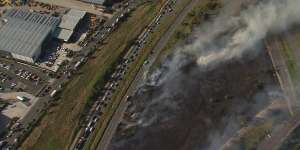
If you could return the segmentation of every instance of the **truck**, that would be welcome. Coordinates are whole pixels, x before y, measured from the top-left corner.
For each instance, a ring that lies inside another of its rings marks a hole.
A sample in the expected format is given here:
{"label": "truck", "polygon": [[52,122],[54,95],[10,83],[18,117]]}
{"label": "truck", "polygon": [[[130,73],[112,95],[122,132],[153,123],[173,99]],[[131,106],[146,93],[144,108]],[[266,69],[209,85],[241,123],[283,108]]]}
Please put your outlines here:
{"label": "truck", "polygon": [[79,66],[80,66],[82,62],[80,61],[78,61],[74,66],[75,69],[77,70]]}
{"label": "truck", "polygon": [[23,96],[17,96],[16,98],[21,101],[25,101],[29,99]]}
{"label": "truck", "polygon": [[50,97],[55,97],[55,95],[56,95],[58,91],[57,90],[53,90],[50,95]]}

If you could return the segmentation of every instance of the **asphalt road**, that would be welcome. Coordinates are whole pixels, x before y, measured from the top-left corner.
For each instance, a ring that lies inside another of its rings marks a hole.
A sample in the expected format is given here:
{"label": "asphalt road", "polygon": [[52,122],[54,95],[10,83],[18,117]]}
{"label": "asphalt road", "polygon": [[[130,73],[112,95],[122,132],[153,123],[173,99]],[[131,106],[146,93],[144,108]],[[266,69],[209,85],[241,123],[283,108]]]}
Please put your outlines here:
{"label": "asphalt road", "polygon": [[[19,142],[23,140],[28,137],[23,136],[30,132],[31,128],[35,127],[32,125],[36,124],[43,114],[44,111],[48,108],[49,104],[54,99],[50,97],[50,94],[54,89],[61,90],[62,90],[60,86],[68,82],[71,79],[68,77],[68,73],[64,74],[63,72],[71,72],[74,67],[75,63],[84,58],[86,57],[83,55],[79,55],[81,56],[76,57],[68,64],[70,68],[62,68],[61,73],[61,77],[48,85],[51,88],[49,93],[46,93],[45,97],[40,95],[46,90],[43,90],[39,91],[38,97],[41,96],[39,100],[32,107],[27,114],[23,119],[19,121],[22,125],[20,127],[23,129],[14,133],[8,138],[4,140],[8,142],[7,147],[9,147],[14,148],[18,146],[15,146],[21,143]],[[116,19],[119,14],[116,14],[115,16],[108,20],[105,24],[105,26],[111,26],[111,25]],[[106,37],[109,33],[110,32],[106,31],[104,37],[100,39],[96,40],[101,40]],[[19,139],[17,143],[16,144],[15,139]],[[102,33],[102,30],[108,30],[100,28],[100,29]],[[84,53],[84,50],[82,50],[82,53]]]}
{"label": "asphalt road", "polygon": [[282,51],[277,39],[272,39],[271,41],[267,40],[266,41],[267,49],[272,61],[274,68],[277,68],[276,74],[280,83],[280,85],[285,95],[285,98],[287,102],[289,108],[288,108],[291,114],[291,118],[286,122],[278,129],[273,132],[270,137],[268,137],[261,142],[258,147],[258,150],[274,150],[280,148],[280,147],[294,129],[300,125],[300,112],[293,108],[293,106],[296,106],[297,98],[296,100],[296,95],[294,89],[294,88],[290,75],[288,71],[287,65],[284,58],[283,57]]}
{"label": "asphalt road", "polygon": [[187,15],[190,10],[192,10],[193,7],[198,0],[192,0],[180,13],[178,16],[170,26],[168,29],[160,39],[153,49],[154,53],[148,58],[149,64],[145,65],[142,66],[136,76],[134,81],[132,83],[128,90],[127,89],[126,95],[121,101],[119,106],[113,116],[112,119],[106,129],[103,136],[100,141],[98,145],[97,150],[107,150],[109,145],[116,130],[118,126],[118,125],[122,119],[124,113],[127,107],[126,98],[127,95],[134,95],[134,94],[139,86],[144,81],[143,76],[144,78],[144,73],[148,71],[155,61],[159,55],[161,51],[167,43],[170,38],[174,32],[177,26],[181,24],[184,19]]}

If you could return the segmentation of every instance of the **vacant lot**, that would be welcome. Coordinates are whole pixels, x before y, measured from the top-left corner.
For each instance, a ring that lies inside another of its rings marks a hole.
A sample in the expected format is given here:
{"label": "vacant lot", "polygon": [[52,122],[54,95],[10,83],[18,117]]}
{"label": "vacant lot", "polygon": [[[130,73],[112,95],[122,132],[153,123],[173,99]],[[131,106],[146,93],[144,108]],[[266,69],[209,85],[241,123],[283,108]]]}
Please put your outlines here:
{"label": "vacant lot", "polygon": [[46,115],[41,121],[39,126],[35,128],[28,138],[26,140],[21,147],[21,149],[51,150],[54,149],[68,149],[73,139],[77,132],[80,125],[80,117],[89,99],[92,94],[96,83],[102,80],[105,74],[127,49],[129,43],[134,40],[137,36],[153,17],[162,4],[162,1],[154,3],[149,2],[144,4],[134,11],[125,23],[124,23],[105,41],[106,45],[102,46],[99,51],[95,54],[95,58],[87,62],[80,71],[81,74],[73,78],[62,94],[62,98],[57,103],[59,104],[55,107],[51,108]]}

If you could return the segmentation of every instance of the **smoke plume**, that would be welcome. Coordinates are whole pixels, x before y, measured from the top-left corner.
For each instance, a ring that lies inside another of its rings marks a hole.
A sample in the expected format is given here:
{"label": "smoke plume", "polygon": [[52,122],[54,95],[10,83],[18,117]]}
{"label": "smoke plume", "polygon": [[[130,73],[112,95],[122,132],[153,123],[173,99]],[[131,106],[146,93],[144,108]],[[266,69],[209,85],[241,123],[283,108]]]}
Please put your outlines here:
{"label": "smoke plume", "polygon": [[[171,59],[166,61],[163,65],[164,66],[157,71],[156,70],[154,78],[150,78],[150,82],[155,83],[164,87],[164,92],[159,96],[159,100],[167,97],[171,97],[172,93],[182,92],[180,81],[183,76],[181,69],[196,60],[199,71],[194,71],[196,75],[200,73],[212,69],[219,64],[226,61],[236,59],[240,59],[244,54],[248,53],[255,56],[261,48],[261,43],[268,33],[279,33],[287,29],[291,26],[300,22],[300,9],[298,8],[300,5],[300,0],[261,0],[250,3],[243,1],[248,6],[239,12],[233,11],[238,9],[235,3],[239,3],[239,0],[225,0],[225,6],[220,15],[211,22],[208,22],[195,29],[195,32],[192,36],[193,39],[191,43],[183,46],[177,47]],[[173,103],[171,107],[175,107]],[[173,81],[180,80],[177,82]]]}
{"label": "smoke plume", "polygon": [[[232,17],[226,20],[222,19],[219,19],[214,22],[214,28],[203,33],[198,33],[201,38],[198,38],[193,44],[185,46],[181,51],[186,51],[190,53],[195,53],[198,55],[197,62],[199,66],[205,66],[235,58],[239,58],[245,51],[250,49],[254,46],[265,37],[266,37],[267,33],[274,32],[280,32],[284,30],[288,27],[300,21],[300,10],[299,8],[300,4],[300,0],[267,0],[258,2],[258,4],[249,6],[246,10],[242,11],[240,15],[236,17]],[[220,45],[216,45],[210,41],[213,41],[219,33],[231,31],[229,30],[235,30],[231,35],[226,37],[226,41]]]}
{"label": "smoke plume", "polygon": [[[253,3],[236,15],[234,11],[229,12],[229,10],[236,9],[231,7],[238,1],[233,0],[231,1],[226,1],[226,6],[222,11],[221,15],[212,21],[203,25],[194,31],[197,32],[192,36],[194,39],[191,44],[186,45],[176,48],[176,51],[172,58],[164,63],[163,68],[164,74],[158,76],[156,71],[155,77],[161,77],[157,80],[158,84],[163,86],[164,91],[155,102],[160,102],[164,98],[169,100],[173,93],[184,93],[181,82],[185,82],[185,75],[182,74],[182,68],[195,61],[198,67],[193,72],[194,76],[200,76],[201,73],[211,69],[223,62],[234,59],[239,59],[246,53],[255,53],[262,48],[258,48],[260,42],[266,37],[268,33],[278,33],[284,31],[289,27],[300,22],[300,9],[298,8],[300,5],[300,0],[261,0]],[[174,102],[172,102],[172,108],[176,108]]]}
{"label": "smoke plume", "polygon": [[[250,58],[242,56],[248,55],[252,57],[261,54],[260,48],[262,40],[270,33],[279,33],[287,29],[291,26],[300,22],[300,0],[258,0],[244,6],[248,6],[237,12],[235,7],[238,0],[225,0],[225,6],[220,15],[210,22],[207,22],[194,30],[192,37],[192,41],[185,45],[177,47],[172,57],[164,62],[161,68],[152,75],[149,80],[150,85],[158,90],[148,95],[141,96],[140,101],[144,100],[139,122],[141,128],[149,128],[153,130],[138,131],[135,136],[126,140],[135,142],[131,145],[126,145],[124,141],[115,145],[115,149],[126,149],[134,148],[135,144],[141,143],[139,139],[144,139],[150,134],[159,123],[167,122],[179,113],[184,114],[181,118],[186,118],[185,114],[205,113],[195,109],[209,102],[202,100],[205,95],[214,94],[205,89],[205,93],[198,90],[202,85],[211,84],[209,87],[217,87],[213,81],[216,75],[207,73],[211,70],[229,61],[236,60],[243,61]],[[216,74],[222,74],[222,68],[218,69]],[[210,124],[209,118],[202,124]],[[192,109],[184,110],[180,107],[188,107]],[[166,123],[166,130],[172,126]],[[211,81],[205,81],[211,76],[213,76]],[[228,81],[220,81],[226,85]],[[141,146],[140,149],[148,149]],[[241,0],[243,4],[247,2]],[[221,137],[227,137],[220,134]]]}
{"label": "smoke plume", "polygon": [[[235,0],[231,0],[225,2],[225,7],[217,18],[195,29],[195,34],[192,35],[193,40],[190,44],[178,47],[170,60],[166,60],[161,69],[155,72],[150,81],[152,85],[155,83],[161,86],[163,90],[162,94],[153,99],[149,107],[153,105],[158,105],[164,98],[164,106],[176,109],[176,102],[172,102],[172,97],[176,94],[180,93],[184,95],[186,89],[182,88],[182,82],[190,82],[186,79],[186,75],[183,74],[182,69],[195,61],[198,67],[193,70],[190,77],[195,76],[199,77],[201,73],[212,69],[219,64],[229,60],[239,59],[246,53],[251,53],[255,55],[260,48],[259,49],[260,43],[266,37],[268,33],[279,33],[285,30],[291,26],[300,22],[300,9],[298,8],[300,5],[300,0],[262,0],[254,2],[246,8],[237,14],[233,10],[238,8],[232,8],[237,1]],[[148,108],[142,114],[147,114]],[[162,76],[160,71],[164,72]],[[157,117],[157,114],[153,116]]]}

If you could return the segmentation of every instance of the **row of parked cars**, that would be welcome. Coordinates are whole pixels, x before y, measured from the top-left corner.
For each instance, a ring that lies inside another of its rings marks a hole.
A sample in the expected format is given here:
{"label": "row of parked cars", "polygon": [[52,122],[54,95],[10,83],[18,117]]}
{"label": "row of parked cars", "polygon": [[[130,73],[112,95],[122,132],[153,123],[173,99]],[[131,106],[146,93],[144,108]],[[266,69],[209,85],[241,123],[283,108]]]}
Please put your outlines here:
{"label": "row of parked cars", "polygon": [[[4,70],[0,72],[0,81],[1,83],[0,90],[9,89],[14,89],[17,85],[15,80],[13,80],[15,76],[33,82],[39,83],[40,79],[41,80],[39,76],[31,72],[24,69],[18,69],[14,67],[12,66],[14,65],[3,63],[4,62],[0,63],[0,68],[4,69]],[[14,76],[9,75],[7,72],[10,72],[14,74]],[[3,71],[6,70],[8,71]]]}
{"label": "row of parked cars", "polygon": [[47,56],[47,61],[45,62],[46,66],[51,67],[53,66],[59,56],[60,56],[61,52],[64,52],[68,50],[65,48],[61,48],[63,47],[59,46],[57,47],[55,52],[53,52]]}
{"label": "row of parked cars", "polygon": [[10,70],[11,66],[12,65],[8,65],[4,63],[0,63],[0,68],[3,68],[7,70]]}
{"label": "row of parked cars", "polygon": [[[3,72],[0,72],[0,82],[1,80],[0,91],[2,91],[6,89],[6,88],[13,89],[14,89],[17,84],[13,82],[9,83],[7,83],[7,81],[11,81],[12,79],[12,77],[7,74]],[[3,86],[5,85],[5,82],[7,86]]]}
{"label": "row of parked cars", "polygon": [[[21,69],[13,68],[12,65],[9,65],[4,63],[0,63],[0,68],[3,68],[7,70],[13,70],[13,72],[15,75],[20,77],[21,78],[32,81],[36,81],[37,82],[41,80],[41,78],[36,74],[32,72],[25,69]],[[6,79],[11,79],[9,80],[13,79],[7,75],[3,75],[4,73],[2,72],[2,76],[6,76]]]}
{"label": "row of parked cars", "polygon": [[[93,131],[97,122],[100,118],[105,108],[110,102],[113,94],[120,84],[120,81],[123,80],[129,68],[129,65],[136,60],[136,59],[139,54],[140,49],[144,46],[148,37],[152,32],[160,20],[161,16],[163,15],[158,15],[151,23],[148,27],[138,38],[131,47],[129,51],[124,57],[121,62],[115,69],[113,73],[111,75],[108,81],[105,85],[101,90],[100,95],[96,100],[93,107],[92,107],[91,111],[87,117],[86,122],[84,126],[84,130],[76,144],[75,149],[78,150],[83,149],[85,143],[88,137]],[[174,4],[174,0],[170,0],[164,9],[169,9],[169,3],[170,3]],[[125,98],[130,99],[130,95]],[[149,30],[149,27],[151,27],[151,30]]]}
{"label": "row of parked cars", "polygon": [[19,70],[15,70],[16,75],[24,79],[32,81],[39,82],[41,79],[39,76],[34,73],[31,72],[24,69],[17,69]]}
{"label": "row of parked cars", "polygon": [[13,79],[7,74],[3,72],[0,72],[0,81],[3,83],[8,80],[9,80]]}

